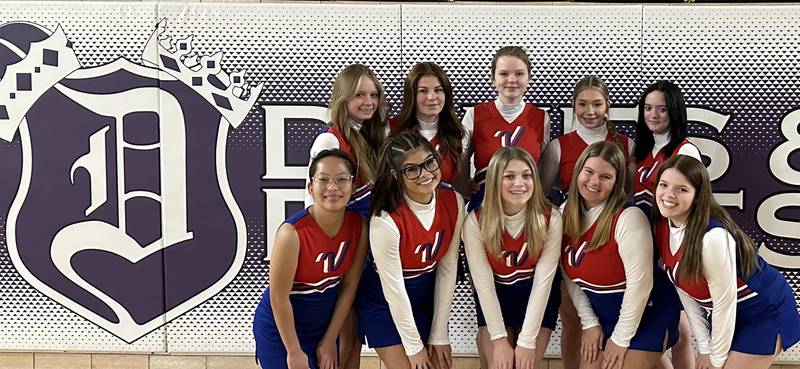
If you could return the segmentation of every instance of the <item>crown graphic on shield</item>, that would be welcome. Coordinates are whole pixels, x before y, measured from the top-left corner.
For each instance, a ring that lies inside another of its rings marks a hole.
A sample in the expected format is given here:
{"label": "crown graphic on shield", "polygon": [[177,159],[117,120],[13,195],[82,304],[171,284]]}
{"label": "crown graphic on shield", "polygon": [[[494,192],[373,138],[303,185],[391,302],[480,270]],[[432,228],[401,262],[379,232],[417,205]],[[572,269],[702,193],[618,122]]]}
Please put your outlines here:
{"label": "crown graphic on shield", "polygon": [[229,75],[221,69],[220,64],[223,54],[219,52],[209,56],[199,56],[193,52],[193,35],[173,42],[171,38],[164,35],[166,27],[166,20],[162,19],[158,24],[157,29],[151,36],[142,55],[142,60],[147,64],[164,71],[192,88],[218,109],[232,126],[237,127],[255,102],[263,88],[263,83],[258,85],[252,90],[248,90],[243,71],[238,71]]}
{"label": "crown graphic on shield", "polygon": [[[8,142],[12,140],[19,124],[27,112],[43,93],[62,79],[80,67],[79,62],[60,25],[50,36],[40,42],[24,43],[18,45],[8,42],[3,45],[11,49],[22,59],[16,63],[4,66],[5,72],[0,80],[0,95],[2,99],[0,103],[0,137]],[[42,32],[41,28],[26,24],[21,24]],[[3,27],[15,27],[15,23]]]}
{"label": "crown graphic on shield", "polygon": [[[165,35],[166,20],[161,20],[142,51],[143,66],[122,58],[93,68],[83,68],[60,26],[53,32],[26,21],[0,25],[0,46],[15,58],[0,61],[0,139],[21,143],[15,151],[9,150],[0,166],[16,159],[18,178],[0,183],[0,190],[16,194],[7,213],[6,241],[13,266],[33,288],[126,342],[133,342],[213,297],[234,279],[244,262],[247,238],[245,221],[229,186],[226,154],[228,131],[242,123],[264,86],[249,87],[242,70],[227,74],[221,67],[222,54],[198,55],[193,51],[191,36],[175,41]],[[2,38],[11,33],[14,39]]]}

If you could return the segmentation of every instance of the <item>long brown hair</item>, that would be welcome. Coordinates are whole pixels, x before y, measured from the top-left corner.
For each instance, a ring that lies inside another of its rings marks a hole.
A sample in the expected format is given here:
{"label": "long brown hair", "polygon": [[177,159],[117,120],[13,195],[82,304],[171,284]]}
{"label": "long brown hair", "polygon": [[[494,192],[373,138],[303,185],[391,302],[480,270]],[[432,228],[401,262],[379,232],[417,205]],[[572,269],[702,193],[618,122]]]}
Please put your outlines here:
{"label": "long brown hair", "polygon": [[524,233],[528,246],[529,256],[536,258],[540,255],[547,239],[548,225],[545,215],[552,205],[546,198],[543,191],[535,162],[528,152],[518,147],[503,147],[494,154],[489,162],[486,179],[486,196],[481,206],[480,226],[482,238],[489,254],[499,259],[502,258],[502,238],[504,228],[502,198],[501,189],[505,168],[511,160],[520,160],[528,166],[532,173],[534,185],[533,192],[524,209]]}
{"label": "long brown hair", "polygon": [[378,175],[372,189],[372,198],[370,202],[369,215],[376,216],[382,211],[391,213],[395,211],[403,198],[404,190],[401,168],[409,153],[417,149],[423,149],[432,154],[437,160],[441,160],[432,145],[417,130],[407,130],[388,138],[379,150]]}
{"label": "long brown hair", "polygon": [[564,234],[574,240],[580,238],[583,228],[581,210],[583,199],[577,187],[577,182],[580,174],[589,158],[598,157],[609,163],[616,171],[615,182],[607,200],[605,207],[596,221],[596,226],[593,237],[587,251],[595,250],[608,242],[612,236],[611,224],[615,216],[623,206],[628,198],[627,191],[629,178],[627,174],[625,157],[619,145],[606,141],[599,141],[590,145],[583,151],[575,165],[564,212]]}
{"label": "long brown hair", "polygon": [[[332,89],[330,101],[330,107],[331,125],[335,126],[342,134],[346,142],[350,145],[358,167],[358,171],[361,178],[368,182],[373,182],[375,175],[376,151],[385,138],[385,128],[387,123],[388,106],[386,102],[385,91],[375,75],[367,66],[360,64],[352,64],[341,70],[337,76]],[[372,117],[364,121],[360,131],[355,130],[348,121],[347,104],[356,94],[362,77],[369,78],[375,85],[378,91],[378,105]]]}
{"label": "long brown hair", "polygon": [[[439,139],[440,155],[451,157],[453,163],[459,163],[463,150],[462,141],[465,131],[454,110],[453,91],[452,85],[447,75],[441,67],[431,62],[421,62],[413,66],[404,82],[403,104],[398,117],[398,124],[392,131],[391,136],[406,130],[419,128],[419,123],[416,115],[417,91],[420,79],[425,76],[432,76],[438,79],[442,86],[445,96],[445,100],[443,108],[439,115],[437,135]],[[461,165],[456,165],[455,170],[461,169]]]}
{"label": "long brown hair", "polygon": [[[680,271],[680,277],[696,282],[703,273],[702,258],[703,239],[711,218],[719,221],[735,240],[738,260],[737,264],[739,272],[744,276],[749,276],[757,267],[755,243],[741,229],[732,219],[728,213],[714,198],[710,181],[706,168],[701,162],[691,156],[679,155],[664,162],[658,173],[658,183],[664,171],[671,168],[675,169],[683,175],[695,189],[695,195],[686,222],[686,234],[682,243],[683,255]],[[656,206],[656,215],[661,216]]]}
{"label": "long brown hair", "polygon": [[[607,84],[600,78],[594,75],[588,75],[580,79],[575,85],[574,84],[571,100],[574,109],[578,95],[583,91],[589,89],[594,89],[602,95],[606,104],[606,111],[603,115],[603,120],[608,131],[612,136],[617,144],[623,152],[623,154],[627,154],[627,148],[623,146],[619,133],[616,128],[615,124],[609,119],[609,111],[611,104],[609,96],[610,96]],[[572,119],[576,119],[574,113]]]}

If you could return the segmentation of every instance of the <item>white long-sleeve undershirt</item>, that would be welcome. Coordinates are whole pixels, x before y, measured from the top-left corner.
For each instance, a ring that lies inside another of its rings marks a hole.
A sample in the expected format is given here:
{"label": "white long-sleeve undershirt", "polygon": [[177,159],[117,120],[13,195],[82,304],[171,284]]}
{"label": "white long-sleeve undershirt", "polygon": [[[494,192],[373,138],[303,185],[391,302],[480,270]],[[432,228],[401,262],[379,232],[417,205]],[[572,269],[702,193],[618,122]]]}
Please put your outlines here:
{"label": "white long-sleeve undershirt", "polygon": [[[669,132],[662,134],[653,133],[654,143],[653,149],[651,154],[654,158],[661,149],[665,147],[669,143],[671,136]],[[690,143],[691,144],[684,145],[679,148],[675,154],[676,155],[685,155],[693,157],[698,160],[702,162],[701,156],[699,150],[695,145]]]}
{"label": "white long-sleeve undershirt", "polygon": [[419,132],[425,139],[429,141],[433,139],[437,135],[438,131],[438,118],[431,122],[427,122],[417,117],[417,121],[419,122]]}
{"label": "white long-sleeve undershirt", "polygon": [[[436,137],[438,133],[438,118],[432,122],[427,122],[417,117],[417,121],[419,122],[419,131],[421,135],[429,141]],[[464,151],[468,148],[470,140],[469,136],[465,131],[464,137],[462,137],[462,151]]]}
{"label": "white long-sleeve undershirt", "polygon": [[[372,254],[377,268],[383,292],[389,307],[391,315],[407,355],[413,355],[424,349],[424,344],[416,327],[409,298],[406,291],[400,255],[400,237],[399,230],[393,218],[387,212],[382,212],[377,216],[371,217],[369,236]],[[464,203],[462,197],[457,195],[458,216],[451,243],[446,254],[437,264],[434,297],[434,315],[428,343],[435,345],[449,344],[448,323],[452,300],[456,285],[458,252],[462,225],[464,218]],[[424,228],[429,229],[434,222],[436,199],[435,195],[429,204],[418,204],[404,195],[404,199]]]}
{"label": "white long-sleeve undershirt", "polygon": [[[637,207],[627,207],[620,215],[613,235],[618,245],[618,251],[624,267],[626,282],[626,286],[622,301],[618,320],[610,339],[617,345],[621,347],[628,347],[638,328],[653,285],[653,253],[652,238],[649,221],[642,211]],[[566,285],[581,319],[583,330],[597,325],[599,321],[593,310],[585,293],[569,278],[565,278]],[[582,218],[582,233],[586,232],[595,222],[605,207],[605,203],[583,211]]]}
{"label": "white long-sleeve undershirt", "polygon": [[[700,305],[683,290],[677,288],[680,298],[688,317],[698,344],[698,349],[701,354],[710,354],[711,363],[716,367],[724,367],[731,345],[735,329],[737,297],[736,242],[732,235],[725,229],[721,227],[716,227],[706,233],[703,238],[702,255],[702,262],[703,274],[707,282],[713,306],[711,313],[711,321],[707,320],[707,313]],[[678,252],[685,235],[685,226],[679,227],[674,227],[670,223],[670,252],[674,255]],[[715,325],[710,322],[719,322]]]}
{"label": "white long-sleeve undershirt", "polygon": [[[541,255],[535,266],[532,289],[528,299],[525,317],[516,344],[526,348],[534,349],[549,296],[553,278],[558,268],[563,227],[560,212],[554,207],[551,212],[547,236]],[[493,273],[481,234],[479,222],[473,211],[467,217],[462,235],[473,284],[478,296],[491,340],[507,337],[507,333],[495,287]],[[525,224],[524,211],[511,216],[503,216],[504,229],[516,239],[523,233]]]}

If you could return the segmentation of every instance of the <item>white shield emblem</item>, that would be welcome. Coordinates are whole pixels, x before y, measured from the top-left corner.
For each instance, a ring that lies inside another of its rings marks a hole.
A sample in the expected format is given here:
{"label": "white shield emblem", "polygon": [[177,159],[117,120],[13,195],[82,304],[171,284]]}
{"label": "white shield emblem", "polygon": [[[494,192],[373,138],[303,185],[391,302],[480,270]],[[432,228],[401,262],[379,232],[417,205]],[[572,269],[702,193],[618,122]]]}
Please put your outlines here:
{"label": "white shield emblem", "polygon": [[232,281],[244,263],[247,236],[245,221],[228,184],[229,168],[226,158],[227,133],[241,122],[260,92],[261,86],[246,92],[242,73],[227,74],[219,68],[220,55],[186,58],[192,49],[190,38],[171,44],[169,39],[158,39],[164,28],[163,20],[147,45],[142,58],[149,66],[135,64],[123,59],[99,67],[81,69],[61,29],[51,34],[38,26],[27,24],[22,30],[31,34],[26,45],[12,45],[20,55],[20,62],[5,66],[5,77],[0,84],[0,92],[15,97],[0,108],[0,136],[6,140],[19,139],[19,179],[4,186],[15,186],[16,194],[8,212],[6,237],[10,256],[18,272],[40,292],[127,342],[132,342],[213,297]]}

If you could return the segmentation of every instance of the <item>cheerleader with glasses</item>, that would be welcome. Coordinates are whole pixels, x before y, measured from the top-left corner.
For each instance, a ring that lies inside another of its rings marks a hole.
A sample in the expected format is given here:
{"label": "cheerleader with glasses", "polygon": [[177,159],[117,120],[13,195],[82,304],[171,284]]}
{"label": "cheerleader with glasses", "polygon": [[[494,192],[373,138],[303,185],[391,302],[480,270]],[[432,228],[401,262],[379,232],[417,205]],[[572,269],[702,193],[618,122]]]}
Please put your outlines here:
{"label": "cheerleader with glasses", "polygon": [[[348,203],[348,209],[359,212],[363,217],[367,217],[372,184],[376,176],[376,152],[386,137],[388,106],[385,99],[385,92],[375,74],[369,67],[359,64],[352,64],[342,69],[337,75],[332,87],[329,109],[331,121],[325,131],[317,136],[310,150],[310,159],[315,158],[322,150],[339,149],[345,152],[356,165],[355,189]],[[361,345],[355,324],[355,317],[351,314],[346,321],[339,340],[341,358],[345,369],[355,369],[359,367],[361,350]],[[315,199],[311,196],[306,195],[306,206],[311,205]]]}
{"label": "cheerleader with glasses", "polygon": [[312,160],[309,172],[308,192],[314,199],[314,204],[290,217],[280,226],[276,235],[270,261],[269,284],[256,310],[253,325],[257,358],[262,368],[315,369],[337,369],[337,337],[351,308],[357,289],[367,248],[367,229],[363,218],[357,213],[345,209],[353,191],[354,165],[345,153],[339,150],[324,150]]}
{"label": "cheerleader with glasses", "polygon": [[371,250],[354,307],[361,325],[365,328],[367,343],[374,348],[385,365],[391,369],[404,368],[421,369],[431,367],[433,360],[439,368],[452,368],[452,357],[448,334],[448,321],[455,287],[459,239],[464,216],[463,199],[452,190],[439,187],[441,177],[440,160],[428,140],[415,131],[406,131],[388,139],[381,149],[379,169],[370,210],[369,238]]}

